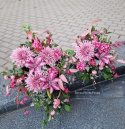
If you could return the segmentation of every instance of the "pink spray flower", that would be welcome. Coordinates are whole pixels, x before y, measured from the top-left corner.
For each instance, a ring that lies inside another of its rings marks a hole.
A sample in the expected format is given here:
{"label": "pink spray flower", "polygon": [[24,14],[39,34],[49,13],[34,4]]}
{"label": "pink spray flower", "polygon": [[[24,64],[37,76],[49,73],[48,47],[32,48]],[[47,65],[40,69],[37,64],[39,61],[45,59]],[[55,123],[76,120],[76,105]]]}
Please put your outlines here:
{"label": "pink spray flower", "polygon": [[27,97],[23,97],[25,98],[22,100],[27,101]]}
{"label": "pink spray flower", "polygon": [[67,87],[65,90],[65,93],[69,93],[70,92]]}
{"label": "pink spray flower", "polygon": [[67,99],[66,101],[68,104],[69,100],[69,99]]}
{"label": "pink spray flower", "polygon": [[32,49],[36,52],[41,52],[42,48],[43,49],[42,45],[38,40],[34,40],[34,42],[31,46],[35,49]]}
{"label": "pink spray flower", "polygon": [[96,66],[96,64],[95,60],[91,59],[93,60],[88,61],[88,64],[89,62],[92,66]]}
{"label": "pink spray flower", "polygon": [[93,45],[94,45],[97,50],[98,48],[98,50],[100,54],[103,53],[109,53],[110,49],[111,51],[111,46],[109,44],[105,43],[98,42],[94,42]]}
{"label": "pink spray flower", "polygon": [[73,82],[77,81],[75,80],[77,79],[73,78]]}
{"label": "pink spray flower", "polygon": [[53,109],[54,107],[55,109],[59,107],[58,106],[60,105],[60,100],[58,99],[54,99],[53,105]]}
{"label": "pink spray flower", "polygon": [[25,110],[24,114],[27,115],[29,114],[29,111]]}
{"label": "pink spray flower", "polygon": [[48,34],[46,34],[46,38],[49,38],[51,36]]}
{"label": "pink spray flower", "polygon": [[68,70],[67,73],[70,75],[74,74],[72,72]]}
{"label": "pink spray flower", "polygon": [[76,54],[76,58],[80,60],[81,62],[84,61],[90,61],[94,55],[94,47],[91,43],[91,42],[84,41],[84,43],[80,43],[80,45],[78,46],[76,46],[76,51],[75,49]]}
{"label": "pink spray flower", "polygon": [[55,50],[54,51],[54,55],[57,59],[61,59],[61,52],[57,49]]}
{"label": "pink spray flower", "polygon": [[18,104],[22,105],[26,104],[25,103],[23,100]]}
{"label": "pink spray flower", "polygon": [[13,75],[12,74],[11,79],[15,79],[15,76]]}
{"label": "pink spray flower", "polygon": [[48,71],[49,74],[53,73],[55,78],[58,74],[58,70],[57,72],[56,68],[52,67],[53,68],[49,68]]}
{"label": "pink spray flower", "polygon": [[119,77],[119,75],[117,73],[113,76],[115,77]]}
{"label": "pink spray flower", "polygon": [[77,69],[81,71],[85,70],[86,64],[83,62],[78,62],[76,66]]}
{"label": "pink spray flower", "polygon": [[49,35],[49,30],[47,30],[46,31]]}
{"label": "pink spray flower", "polygon": [[6,74],[4,77],[5,80],[8,80],[8,76]]}
{"label": "pink spray flower", "polygon": [[95,71],[94,69],[92,72],[93,75],[96,75],[97,73],[96,69]]}
{"label": "pink spray flower", "polygon": [[51,116],[55,115],[56,111],[55,113],[55,110],[54,110],[50,112],[50,115],[53,115]]}
{"label": "pink spray flower", "polygon": [[28,62],[32,61],[33,59],[34,53],[29,49],[31,48],[27,47],[23,46],[24,47],[18,48],[14,50],[13,51],[10,57],[12,60],[12,62],[15,62],[15,66],[16,64],[19,68],[21,66],[22,67]]}
{"label": "pink spray flower", "polygon": [[111,69],[115,69],[115,66],[111,66]]}
{"label": "pink spray flower", "polygon": [[18,78],[20,79],[17,79],[16,83],[18,84],[22,84],[22,78]]}

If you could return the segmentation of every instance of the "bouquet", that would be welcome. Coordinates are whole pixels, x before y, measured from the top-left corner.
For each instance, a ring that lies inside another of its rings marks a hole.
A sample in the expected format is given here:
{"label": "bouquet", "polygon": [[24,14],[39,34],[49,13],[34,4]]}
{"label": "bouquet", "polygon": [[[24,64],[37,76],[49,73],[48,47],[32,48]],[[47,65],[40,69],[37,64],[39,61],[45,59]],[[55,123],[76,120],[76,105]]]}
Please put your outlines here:
{"label": "bouquet", "polygon": [[[31,97],[33,100],[33,104],[38,111],[42,105],[45,110],[45,114],[43,117],[43,122],[42,127],[47,124],[46,116],[49,121],[53,119],[55,114],[60,114],[64,107],[66,111],[71,111],[69,100],[70,96],[69,94],[70,92],[67,87],[67,84],[73,82],[79,77],[84,82],[88,83],[89,80],[92,79],[94,84],[96,83],[95,79],[102,76],[106,79],[119,76],[115,73],[114,60],[117,56],[117,54],[113,47],[119,48],[121,42],[112,43],[111,41],[106,38],[106,37],[110,32],[106,29],[100,31],[96,30],[92,24],[101,20],[96,20],[90,24],[88,29],[80,35],[74,37],[75,42],[71,44],[75,47],[75,50],[71,50],[69,49],[65,51],[55,48],[58,46],[52,38],[52,34],[48,29],[46,32],[36,31],[31,31],[31,27],[29,25],[28,28],[24,25],[23,27],[27,35],[27,40],[24,44],[20,44],[18,48],[13,51],[10,57],[13,63],[13,68],[7,71],[1,73],[6,80],[10,80],[10,85],[6,87],[6,96],[10,95],[11,91],[15,89],[16,94],[16,101],[17,105],[25,105],[26,101]],[[19,98],[20,94],[24,94],[24,97],[20,100]],[[44,35],[45,32],[45,38],[40,39],[39,36]],[[24,114],[27,115],[30,113],[26,110],[25,110]],[[69,77],[73,75],[73,79]],[[124,61],[119,60],[122,62]]]}

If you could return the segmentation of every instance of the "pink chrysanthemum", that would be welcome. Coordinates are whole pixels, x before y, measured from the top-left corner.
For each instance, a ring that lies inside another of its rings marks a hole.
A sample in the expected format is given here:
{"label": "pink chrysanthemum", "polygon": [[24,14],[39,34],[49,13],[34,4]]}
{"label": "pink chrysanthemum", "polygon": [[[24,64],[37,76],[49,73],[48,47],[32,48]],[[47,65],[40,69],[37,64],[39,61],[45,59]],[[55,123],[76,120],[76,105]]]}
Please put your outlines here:
{"label": "pink chrysanthemum", "polygon": [[33,57],[34,55],[32,51],[31,52],[29,47],[22,46],[24,47],[18,48],[14,50],[13,51],[10,57],[12,60],[12,62],[16,62],[15,63],[19,68],[19,66],[23,67],[25,64],[26,63],[31,61],[32,59],[33,61]]}
{"label": "pink chrysanthemum", "polygon": [[86,64],[83,62],[78,62],[76,66],[77,69],[81,71],[85,70]]}
{"label": "pink chrysanthemum", "polygon": [[42,73],[37,72],[36,71],[34,76],[31,72],[28,76],[28,77],[25,82],[26,82],[27,86],[26,86],[30,92],[31,90],[32,92],[32,90],[37,93],[42,87],[44,84],[44,82],[39,78],[41,78],[45,77],[44,73],[40,72]]}
{"label": "pink chrysanthemum", "polygon": [[87,42],[87,41],[83,43],[79,43],[81,44],[78,46],[76,46],[76,51],[75,49],[76,54],[76,58],[78,58],[81,62],[84,61],[90,61],[94,55],[94,46],[90,43],[92,42]]}
{"label": "pink chrysanthemum", "polygon": [[42,45],[38,40],[34,40],[34,44],[33,42],[32,47],[35,49],[32,49],[36,52],[41,52],[42,48],[43,49]]}
{"label": "pink chrysanthemum", "polygon": [[49,47],[45,48],[43,51],[42,49],[42,53],[41,51],[38,56],[41,57],[41,61],[48,65],[54,65],[56,61],[56,58],[55,58],[53,50],[50,48]]}

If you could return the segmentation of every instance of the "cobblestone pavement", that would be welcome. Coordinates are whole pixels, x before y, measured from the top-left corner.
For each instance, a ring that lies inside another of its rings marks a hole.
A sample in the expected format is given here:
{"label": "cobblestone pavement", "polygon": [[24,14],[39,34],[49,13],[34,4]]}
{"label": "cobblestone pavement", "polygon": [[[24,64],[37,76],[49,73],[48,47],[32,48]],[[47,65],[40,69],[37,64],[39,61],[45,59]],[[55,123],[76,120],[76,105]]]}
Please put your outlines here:
{"label": "cobblestone pavement", "polygon": [[35,30],[37,29],[43,31],[47,29],[48,29],[54,34],[53,38],[54,38],[56,43],[57,43],[64,49],[71,47],[71,43],[73,42],[72,37],[77,34],[79,34],[88,28],[88,26],[93,20],[98,19],[102,19],[102,21],[97,23],[95,23],[96,28],[99,29],[103,29],[101,28],[106,27],[113,33],[108,37],[110,38],[114,41],[118,41],[118,40],[122,41],[125,40],[125,0],[0,0],[0,72],[6,68],[4,67],[9,67],[11,66],[10,59],[9,57],[13,49],[17,47],[19,44],[24,42],[25,40],[26,35],[21,26],[24,25],[30,25],[34,31]]}

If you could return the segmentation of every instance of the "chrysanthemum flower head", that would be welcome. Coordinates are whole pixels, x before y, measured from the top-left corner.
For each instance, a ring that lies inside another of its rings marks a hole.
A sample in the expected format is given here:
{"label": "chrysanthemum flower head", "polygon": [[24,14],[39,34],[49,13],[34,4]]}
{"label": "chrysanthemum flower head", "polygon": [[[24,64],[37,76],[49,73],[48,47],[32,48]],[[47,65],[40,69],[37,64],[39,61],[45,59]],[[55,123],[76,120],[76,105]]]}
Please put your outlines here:
{"label": "chrysanthemum flower head", "polygon": [[35,72],[34,76],[32,73],[29,73],[28,77],[25,81],[27,85],[26,87],[27,87],[29,91],[33,91],[32,90],[37,93],[42,87],[44,84],[44,83],[40,78],[46,77],[45,76],[43,72],[39,73],[41,72]]}
{"label": "chrysanthemum flower head", "polygon": [[48,65],[54,65],[56,61],[56,59],[54,55],[54,50],[48,47],[46,47],[43,51],[42,49],[42,53],[41,51],[38,56],[41,58],[41,61]]}
{"label": "chrysanthemum flower head", "polygon": [[10,57],[12,60],[12,62],[15,62],[15,66],[16,64],[19,68],[19,66],[23,67],[25,64],[26,63],[31,61],[32,60],[33,60],[34,53],[31,51],[29,47],[28,47],[22,46],[24,47],[18,48],[14,50],[13,51]]}
{"label": "chrysanthemum flower head", "polygon": [[81,62],[84,61],[90,61],[94,55],[94,47],[91,42],[85,41],[82,43],[81,42],[79,46],[76,46],[76,51],[75,49],[76,54],[76,58],[80,60]]}

